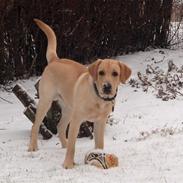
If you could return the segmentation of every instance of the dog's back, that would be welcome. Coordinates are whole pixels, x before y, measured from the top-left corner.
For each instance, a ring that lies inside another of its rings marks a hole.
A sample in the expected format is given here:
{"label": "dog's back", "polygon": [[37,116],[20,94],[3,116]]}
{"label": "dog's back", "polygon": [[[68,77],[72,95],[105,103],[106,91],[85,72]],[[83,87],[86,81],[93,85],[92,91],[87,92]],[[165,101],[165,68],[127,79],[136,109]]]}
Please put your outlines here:
{"label": "dog's back", "polygon": [[[54,61],[48,64],[48,65],[43,73],[41,81],[46,81],[46,83],[50,82],[53,83],[54,91],[58,92],[57,93],[56,95],[59,95],[59,97],[64,98],[66,103],[71,106],[72,104],[72,100],[74,89],[76,82],[80,76],[81,75],[86,72],[87,72],[87,70],[85,66],[71,60],[65,59],[61,59],[58,61]],[[49,76],[49,77],[46,76],[50,75]]]}

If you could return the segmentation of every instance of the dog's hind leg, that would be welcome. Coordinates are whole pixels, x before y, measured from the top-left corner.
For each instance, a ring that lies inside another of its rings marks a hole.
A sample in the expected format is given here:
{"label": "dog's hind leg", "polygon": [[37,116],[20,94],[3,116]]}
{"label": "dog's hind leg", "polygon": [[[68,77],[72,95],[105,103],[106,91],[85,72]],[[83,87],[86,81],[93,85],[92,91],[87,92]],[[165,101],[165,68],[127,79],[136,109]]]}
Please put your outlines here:
{"label": "dog's hind leg", "polygon": [[40,97],[37,108],[36,114],[35,121],[32,127],[31,136],[31,138],[29,146],[28,151],[36,151],[37,149],[37,143],[39,128],[47,112],[51,106],[53,99],[50,95],[50,97],[48,96],[44,96],[44,97],[40,95]]}
{"label": "dog's hind leg", "polygon": [[57,128],[58,128],[60,142],[61,142],[63,148],[66,148],[67,146],[66,132],[70,119],[71,113],[70,109],[69,109],[66,107],[62,107],[62,116],[60,120]]}

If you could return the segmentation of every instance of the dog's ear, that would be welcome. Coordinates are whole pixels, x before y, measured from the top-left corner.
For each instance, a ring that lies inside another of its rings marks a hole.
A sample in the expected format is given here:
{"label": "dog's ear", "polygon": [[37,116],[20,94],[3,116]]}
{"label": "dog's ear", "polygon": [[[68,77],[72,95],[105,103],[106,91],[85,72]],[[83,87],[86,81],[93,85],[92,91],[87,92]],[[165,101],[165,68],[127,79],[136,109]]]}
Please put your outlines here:
{"label": "dog's ear", "polygon": [[120,81],[123,83],[127,82],[126,81],[130,76],[132,72],[130,68],[126,65],[122,63],[119,62],[120,68]]}
{"label": "dog's ear", "polygon": [[94,81],[98,80],[97,79],[97,74],[98,68],[100,64],[102,61],[103,60],[99,59],[98,60],[88,66],[88,70]]}

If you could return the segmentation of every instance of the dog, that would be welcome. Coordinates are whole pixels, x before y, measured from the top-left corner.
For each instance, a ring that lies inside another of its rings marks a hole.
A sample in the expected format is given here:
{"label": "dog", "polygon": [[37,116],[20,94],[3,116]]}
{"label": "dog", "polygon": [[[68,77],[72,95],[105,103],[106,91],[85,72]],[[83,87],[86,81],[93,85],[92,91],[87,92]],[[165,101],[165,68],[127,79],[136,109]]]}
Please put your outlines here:
{"label": "dog", "polygon": [[[39,85],[39,100],[36,113],[35,121],[32,127],[31,133],[31,137],[28,151],[36,151],[38,147],[37,143],[39,128],[42,121],[53,101],[56,100],[60,103],[62,110],[62,117],[58,125],[59,138],[63,148],[67,148],[67,150],[64,162],[64,168],[69,169],[74,167],[74,163],[75,143],[81,123],[85,121],[93,121],[94,123],[95,149],[103,149],[104,145],[104,130],[107,119],[111,111],[117,94],[117,90],[120,83],[124,83],[131,76],[131,69],[123,63],[110,59],[98,59],[87,67],[72,60],[66,59],[65,58],[61,59],[57,56],[56,50],[57,46],[57,40],[54,31],[46,24],[40,20],[34,19],[39,28],[46,34],[48,42],[46,56],[48,63],[42,75]],[[68,138],[66,140],[66,129],[69,123],[70,124]]]}

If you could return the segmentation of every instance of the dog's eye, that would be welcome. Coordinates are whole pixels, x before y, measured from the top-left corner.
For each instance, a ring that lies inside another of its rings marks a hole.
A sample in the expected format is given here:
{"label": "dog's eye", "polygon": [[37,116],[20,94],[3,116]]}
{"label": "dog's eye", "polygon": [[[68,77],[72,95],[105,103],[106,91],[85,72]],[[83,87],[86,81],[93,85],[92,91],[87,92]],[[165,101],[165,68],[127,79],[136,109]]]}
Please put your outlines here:
{"label": "dog's eye", "polygon": [[99,75],[102,76],[106,75],[105,74],[105,72],[103,71],[99,71]]}
{"label": "dog's eye", "polygon": [[118,76],[118,74],[115,70],[113,73],[112,71],[112,76],[114,76],[114,77]]}

